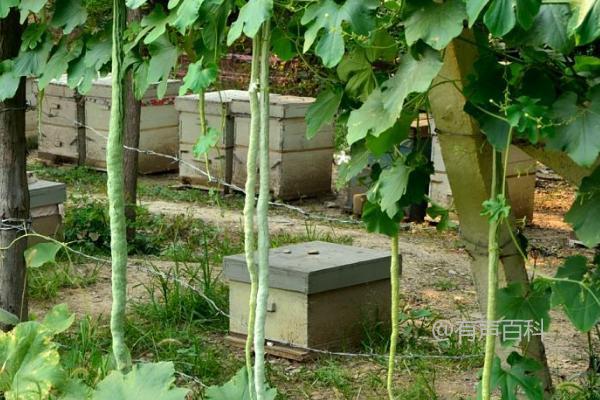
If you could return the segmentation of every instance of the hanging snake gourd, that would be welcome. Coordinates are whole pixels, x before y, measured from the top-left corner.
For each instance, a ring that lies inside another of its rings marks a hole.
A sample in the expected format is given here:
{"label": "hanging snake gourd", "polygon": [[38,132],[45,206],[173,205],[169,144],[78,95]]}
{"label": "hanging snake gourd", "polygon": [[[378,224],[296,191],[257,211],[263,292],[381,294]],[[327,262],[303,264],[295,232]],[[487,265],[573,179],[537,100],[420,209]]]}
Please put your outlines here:
{"label": "hanging snake gourd", "polygon": [[254,378],[257,400],[263,400],[265,396],[265,371],[264,348],[265,334],[264,330],[266,318],[269,280],[269,269],[268,260],[270,240],[269,241],[268,209],[270,197],[270,190],[269,186],[270,176],[269,151],[269,75],[270,35],[270,21],[266,21],[262,28],[260,56],[260,108],[259,169],[260,177],[259,196],[257,206],[258,244],[258,285],[254,341],[255,357]]}
{"label": "hanging snake gourd", "polygon": [[250,279],[250,293],[247,336],[245,350],[246,367],[251,396],[255,399],[252,356],[257,297],[258,281],[255,257],[255,233],[254,224],[256,188],[258,141],[260,126],[260,106],[258,97],[260,54],[260,30],[253,40],[252,64],[250,82],[248,91],[250,104],[251,119],[247,160],[247,175],[245,187],[246,194],[244,208],[245,257]]}
{"label": "hanging snake gourd", "polygon": [[127,372],[131,367],[131,358],[124,339],[124,331],[127,285],[127,253],[123,159],[123,130],[124,98],[123,81],[125,75],[123,45],[123,34],[125,26],[126,8],[124,0],[113,0],[112,51],[112,85],[111,108],[109,131],[106,154],[107,174],[107,188],[109,204],[109,209],[111,240],[112,278],[112,305],[110,326],[111,330],[113,351],[118,371]]}

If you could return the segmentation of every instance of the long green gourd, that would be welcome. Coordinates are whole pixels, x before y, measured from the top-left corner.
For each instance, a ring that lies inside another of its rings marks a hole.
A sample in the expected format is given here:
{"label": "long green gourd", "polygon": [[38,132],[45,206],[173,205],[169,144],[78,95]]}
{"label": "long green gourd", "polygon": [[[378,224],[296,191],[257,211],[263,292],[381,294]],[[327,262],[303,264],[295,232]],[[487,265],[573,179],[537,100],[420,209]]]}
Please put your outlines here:
{"label": "long green gourd", "polygon": [[261,39],[260,88],[260,136],[259,140],[260,158],[259,168],[260,178],[259,196],[257,206],[258,238],[258,285],[256,315],[254,334],[255,363],[254,376],[256,395],[257,400],[265,400],[265,355],[264,348],[265,334],[264,330],[267,310],[267,303],[269,280],[269,262],[268,257],[270,241],[269,237],[268,210],[270,195],[269,181],[270,177],[269,150],[269,75],[270,35],[270,21],[266,21],[263,25]]}
{"label": "long green gourd", "polygon": [[257,271],[255,261],[255,237],[254,221],[256,194],[257,160],[258,141],[260,126],[260,120],[259,116],[260,106],[258,97],[260,54],[260,30],[253,40],[252,63],[249,87],[248,91],[249,95],[251,119],[249,137],[249,143],[247,159],[247,175],[245,187],[246,194],[244,208],[245,257],[250,279],[250,292],[248,318],[247,337],[245,347],[245,358],[251,399],[255,398],[252,355],[252,349],[254,337],[254,328],[256,311],[258,283]]}
{"label": "long green gourd", "polygon": [[[495,345],[496,337],[493,333],[490,324],[494,323],[496,316],[496,300],[498,288],[498,270],[499,258],[498,229],[502,221],[501,217],[489,220],[488,241],[488,288],[486,318],[488,326],[486,331],[485,352],[484,365],[482,375],[482,400],[490,400],[491,396],[491,375],[493,362],[495,355]],[[498,196],[498,162],[496,149],[494,146],[492,161],[492,176],[490,200],[496,201]],[[501,181],[501,187],[500,194],[506,199],[506,174],[511,140],[512,142],[512,128],[508,134],[506,150],[505,150]]]}
{"label": "long green gourd", "polygon": [[123,83],[125,72],[123,65],[123,34],[125,26],[126,12],[125,0],[113,0],[112,51],[112,89],[110,123],[106,154],[107,174],[108,178],[107,183],[111,238],[112,278],[112,304],[110,328],[111,328],[113,351],[118,371],[127,372],[131,369],[131,358],[124,339],[124,330],[127,283],[127,253],[123,161],[123,130],[124,98]]}
{"label": "long green gourd", "polygon": [[400,271],[398,234],[391,237],[391,258],[390,271],[391,293],[391,327],[390,344],[388,365],[387,384],[387,388],[389,400],[394,400],[393,387],[393,380],[398,337],[399,309],[399,289]]}

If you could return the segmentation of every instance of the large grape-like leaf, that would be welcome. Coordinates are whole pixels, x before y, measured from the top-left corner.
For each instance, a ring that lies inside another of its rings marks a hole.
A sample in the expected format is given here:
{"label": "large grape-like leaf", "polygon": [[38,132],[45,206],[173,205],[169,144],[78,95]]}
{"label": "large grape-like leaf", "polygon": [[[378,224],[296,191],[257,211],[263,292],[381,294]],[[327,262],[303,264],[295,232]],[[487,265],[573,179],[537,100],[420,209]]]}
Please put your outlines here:
{"label": "large grape-like leaf", "polygon": [[70,328],[73,323],[75,319],[75,315],[69,312],[67,304],[59,304],[48,311],[43,320],[42,324],[45,330],[53,335],[55,335],[63,332]]}
{"label": "large grape-like leaf", "polygon": [[466,6],[466,10],[468,18],[468,24],[470,28],[475,22],[484,8],[488,4],[489,0],[465,0]]}
{"label": "large grape-like leaf", "polygon": [[568,31],[568,21],[571,15],[569,7],[565,4],[543,4],[538,14],[534,20],[530,29],[518,38],[519,42],[531,46],[542,46],[547,45],[556,50],[563,52],[568,52],[573,46],[573,40]]}
{"label": "large grape-like leaf", "polygon": [[368,51],[364,51],[357,49],[350,53],[346,54],[337,66],[336,70],[339,77],[342,81],[346,82],[345,91],[352,97],[365,101],[377,85],[373,72],[373,67],[367,57]]}
{"label": "large grape-like leaf", "polygon": [[513,6],[513,0],[493,0],[484,16],[484,22],[492,34],[499,37],[503,36],[512,30],[516,23],[516,18]]}
{"label": "large grape-like leaf", "polygon": [[528,30],[532,25],[539,11],[542,1],[540,0],[516,0],[516,18],[519,25]]}
{"label": "large grape-like leaf", "polygon": [[15,74],[14,69],[14,64],[13,60],[8,59],[0,62],[0,101],[4,101],[6,99],[14,97],[19,85],[20,81],[19,76]]}
{"label": "large grape-like leaf", "polygon": [[63,27],[63,34],[67,35],[71,33],[74,28],[85,23],[87,18],[87,11],[81,1],[82,0],[57,0],[54,7],[55,10],[52,18],[51,25],[53,27]]}
{"label": "large grape-like leaf", "polygon": [[375,184],[368,193],[368,198],[370,202],[378,202],[381,209],[391,220],[395,217],[399,211],[399,207],[398,203],[407,190],[410,175],[413,170],[413,168],[405,163],[403,159],[397,159],[393,165],[383,170]]}
{"label": "large grape-like leaf", "polygon": [[[229,382],[221,386],[212,386],[206,389],[206,400],[250,400],[253,398],[250,393],[250,387],[248,383],[248,373],[246,372],[246,368],[241,368]],[[266,400],[274,400],[277,395],[277,390],[268,387],[262,397]]]}
{"label": "large grape-like leaf", "polygon": [[147,2],[147,0],[126,0],[126,5],[128,8],[135,9],[139,8]]}
{"label": "large grape-like leaf", "polygon": [[123,374],[118,371],[113,371],[102,381],[98,385],[92,396],[92,400],[136,400],[145,399],[168,400],[184,400],[188,392],[188,389],[178,388],[174,386],[175,380],[173,363],[169,362],[160,362],[135,365],[129,373]]}
{"label": "large grape-like leaf", "polygon": [[595,300],[600,298],[600,292],[596,284],[587,283],[589,290],[576,283],[583,281],[589,270],[587,264],[587,260],[582,256],[568,257],[563,266],[558,269],[556,278],[563,279],[567,279],[576,282],[563,281],[554,282],[551,301],[553,306],[561,305],[564,311],[574,326],[582,332],[586,332],[593,328],[600,319],[600,304]]}
{"label": "large grape-like leaf", "polygon": [[199,93],[208,88],[216,79],[218,74],[217,65],[211,64],[204,67],[202,60],[200,60],[195,63],[190,64],[186,75],[183,80],[183,84],[180,88],[179,94],[183,95],[190,91],[193,93]]}
{"label": "large grape-like leaf", "polygon": [[399,227],[399,223],[403,216],[402,209],[392,218],[390,218],[387,213],[382,210],[378,204],[367,201],[363,207],[362,219],[366,226],[367,231],[370,232],[383,234],[389,236],[393,236],[397,235]]}
{"label": "large grape-like leaf", "polygon": [[348,22],[353,32],[362,35],[367,35],[374,25],[373,13],[380,3],[376,0],[348,0],[340,5],[331,0],[321,0],[306,8],[305,12],[301,20],[302,25],[308,25],[305,36],[303,51],[307,52],[316,40],[319,34],[323,29],[323,33],[316,46],[315,52],[322,60],[325,66],[331,68],[337,65],[343,57],[345,48],[343,23]]}
{"label": "large grape-like leaf", "polygon": [[193,153],[196,158],[199,159],[205,154],[206,154],[218,143],[221,133],[217,130],[215,128],[209,127],[204,135],[200,135],[197,140],[193,148]]}
{"label": "large grape-like leaf", "polygon": [[[40,12],[47,2],[49,0],[21,0],[19,5],[20,13],[20,21],[22,25],[25,22],[30,12],[36,14]],[[6,0],[2,0],[3,3]]]}
{"label": "large grape-like leaf", "polygon": [[[513,351],[507,358],[507,363],[510,368],[506,370],[502,368],[501,358],[495,357],[492,365],[491,380],[491,390],[499,388],[501,392],[503,400],[517,400],[520,398],[517,394],[519,387],[525,394],[527,399],[543,399],[543,392],[540,381],[533,373],[539,370],[541,367],[537,361],[522,356]],[[482,392],[481,383],[478,384],[478,400],[482,399]]]}
{"label": "large grape-like leaf", "polygon": [[34,49],[20,53],[15,60],[14,67],[15,74],[19,76],[39,76],[43,71],[53,46],[52,42],[48,40],[43,41]]}
{"label": "large grape-like leaf", "polygon": [[565,151],[578,164],[584,166],[591,166],[596,160],[600,151],[600,136],[597,129],[600,125],[600,84],[590,90],[589,99],[582,104],[578,104],[578,97],[576,93],[572,92],[565,92],[553,105],[553,112],[557,120],[556,135],[548,141],[549,147]]}
{"label": "large grape-like leaf", "polygon": [[81,54],[83,43],[79,40],[73,43],[68,44],[67,40],[63,39],[53,55],[50,57],[38,82],[39,89],[42,90],[49,84],[51,80],[58,78],[66,72],[68,68],[69,62],[77,58]]}
{"label": "large grape-like leaf", "polygon": [[307,124],[306,137],[310,139],[314,138],[321,127],[326,124],[332,122],[338,110],[343,94],[343,90],[338,86],[328,88],[320,93],[308,109],[305,117]]}
{"label": "large grape-like leaf", "polygon": [[576,34],[578,44],[582,45],[590,43],[597,39],[600,35],[600,1],[595,1],[594,5],[590,10],[583,22],[578,28]]}
{"label": "large grape-like leaf", "polygon": [[61,245],[53,242],[43,242],[34,245],[28,248],[25,252],[25,256],[26,264],[28,268],[38,268],[48,263],[56,263],[56,256],[58,252],[62,247]]}
{"label": "large grape-like leaf", "polygon": [[162,98],[166,92],[169,76],[177,61],[178,55],[178,49],[169,40],[166,35],[161,36],[161,37],[149,44],[148,49],[151,56],[148,66],[148,70],[147,79],[149,83],[159,82],[157,90],[157,97]]}
{"label": "large grape-like leaf", "polygon": [[227,44],[230,45],[243,34],[250,38],[254,38],[263,23],[271,18],[273,7],[273,0],[249,0],[240,10],[237,20],[232,24],[227,37]]}
{"label": "large grape-like leaf", "polygon": [[[56,307],[48,313],[48,318],[41,323],[33,321],[20,323],[10,332],[0,332],[0,365],[2,366],[0,374],[0,392],[3,392],[7,400],[37,400],[47,398],[51,390],[61,385],[64,381],[65,375],[60,365],[59,355],[56,344],[51,341],[51,336],[67,328],[73,318],[66,310],[66,306],[62,305]],[[55,329],[59,327],[64,329]]]}
{"label": "large grape-like leaf", "polygon": [[574,30],[579,28],[584,22],[586,18],[591,11],[597,4],[600,0],[569,0],[573,13],[572,17],[569,23],[570,28]]}
{"label": "large grape-like leaf", "polygon": [[170,24],[175,27],[182,33],[198,19],[200,7],[201,7],[204,0],[183,0],[179,6],[176,11],[176,16],[175,20]]}
{"label": "large grape-like leaf", "polygon": [[0,308],[0,324],[11,326],[17,325],[20,321],[19,317],[16,315],[10,312]]}
{"label": "large grape-like leaf", "polygon": [[163,37],[167,29],[167,25],[173,22],[176,17],[176,13],[166,13],[161,5],[157,5],[150,14],[147,15],[142,18],[141,25],[143,28],[138,35],[137,41],[140,37],[144,37],[144,43],[147,44],[154,42]]}
{"label": "large grape-like leaf", "polygon": [[586,246],[592,248],[600,244],[600,168],[597,168],[590,176],[583,178],[575,200],[565,217],[566,221],[571,224],[578,239],[582,241]]}
{"label": "large grape-like leaf", "polygon": [[420,39],[436,50],[440,50],[446,47],[450,42],[462,32],[463,26],[463,22],[467,17],[464,0],[449,0],[442,2],[436,2],[429,0],[421,3],[419,7],[410,16],[405,23],[406,32],[405,30],[407,44],[411,45]]}
{"label": "large grape-like leaf", "polygon": [[421,93],[427,91],[432,81],[440,71],[442,64],[438,53],[433,50],[429,50],[418,60],[407,54],[403,58],[394,76],[382,84],[380,89],[374,90],[363,105],[358,109],[351,112],[348,122],[348,143],[352,144],[364,138],[369,134],[376,136],[393,126],[401,114],[406,97],[412,93]]}
{"label": "large grape-like leaf", "polygon": [[7,17],[9,13],[11,8],[16,6],[19,5],[19,0],[4,0],[0,1],[0,19],[6,18]]}
{"label": "large grape-like leaf", "polygon": [[31,49],[35,49],[42,40],[47,37],[45,35],[48,30],[47,25],[42,23],[32,23],[27,25],[21,37],[21,51],[26,51]]}
{"label": "large grape-like leaf", "polygon": [[546,287],[542,285],[526,285],[522,283],[513,283],[504,288],[499,289],[497,297],[497,314],[499,319],[518,321],[534,321],[542,326],[544,331],[547,331],[550,324],[550,315],[549,317],[551,291]]}

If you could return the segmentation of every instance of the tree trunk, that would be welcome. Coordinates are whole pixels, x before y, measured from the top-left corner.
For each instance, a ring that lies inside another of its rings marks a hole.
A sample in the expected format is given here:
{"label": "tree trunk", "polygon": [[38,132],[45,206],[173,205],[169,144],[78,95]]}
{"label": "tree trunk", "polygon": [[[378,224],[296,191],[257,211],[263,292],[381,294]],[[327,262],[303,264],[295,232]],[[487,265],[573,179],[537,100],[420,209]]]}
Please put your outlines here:
{"label": "tree trunk", "polygon": [[[0,215],[2,221],[0,225],[0,246],[7,247],[17,238],[23,234],[24,221],[29,218],[29,196],[26,171],[25,109],[26,105],[25,89],[26,79],[22,78],[17,92],[13,98],[0,102]],[[0,256],[0,308],[19,316],[21,320],[27,319],[28,311],[26,293],[26,268],[23,253],[26,247],[26,240],[20,240],[14,244]],[[22,27],[19,22],[19,13],[14,7],[5,19],[0,20],[0,60],[10,59],[15,57],[18,53],[21,42]]]}
{"label": "tree trunk", "polygon": [[85,97],[76,91],[74,96],[76,105],[77,134],[78,166],[84,166],[86,163],[87,152],[86,133],[85,103]]}
{"label": "tree trunk", "polygon": [[[127,223],[127,240],[130,241],[134,239],[136,233],[134,224],[136,220],[138,162],[139,152],[125,149],[124,160],[125,186],[125,211]],[[132,68],[128,70],[125,81],[125,112],[123,117],[124,129],[124,146],[139,149],[140,129],[141,101],[135,98],[134,89],[134,80]],[[141,19],[141,13],[139,9],[137,10],[128,10],[127,20],[128,24]]]}

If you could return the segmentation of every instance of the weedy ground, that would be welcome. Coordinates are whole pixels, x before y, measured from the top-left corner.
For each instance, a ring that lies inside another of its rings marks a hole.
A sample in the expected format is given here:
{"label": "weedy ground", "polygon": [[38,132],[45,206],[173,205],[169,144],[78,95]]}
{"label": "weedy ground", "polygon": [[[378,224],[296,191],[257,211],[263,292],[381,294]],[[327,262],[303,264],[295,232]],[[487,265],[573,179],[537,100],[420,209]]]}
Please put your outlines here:
{"label": "weedy ground", "polygon": [[[216,308],[228,311],[228,290],[221,276],[222,257],[243,252],[241,221],[242,197],[179,187],[173,177],[143,177],[140,181],[136,240],[130,244],[130,303],[126,334],[133,359],[139,361],[169,360],[175,362],[179,383],[193,389],[193,398],[201,399],[204,387],[225,382],[243,365],[243,352],[224,341],[229,322]],[[458,240],[456,232],[436,233],[434,226],[410,225],[401,235],[401,251],[403,255],[402,303],[399,350],[405,357],[398,360],[397,398],[401,400],[454,399],[472,399],[482,363],[482,342],[461,340],[454,334],[445,341],[436,341],[432,336],[432,325],[439,319],[476,319],[478,315],[474,291],[468,271],[468,258]],[[35,313],[41,314],[53,304],[67,302],[77,313],[77,323],[60,337],[62,360],[71,374],[92,385],[102,379],[112,367],[108,313],[110,306],[109,266],[105,261],[109,254],[109,236],[104,174],[87,168],[75,167],[49,167],[34,162],[29,167],[41,178],[66,182],[69,191],[63,236],[71,247],[95,258],[72,255],[71,262],[62,254],[59,263],[34,270],[29,274],[29,291]],[[323,356],[301,363],[268,357],[268,379],[280,392],[278,399],[385,399],[385,374],[389,332],[385,324],[364,320],[362,347],[346,350],[372,356]],[[387,249],[386,238],[366,234],[360,225],[326,224],[305,220],[285,210],[274,209],[272,220],[272,246],[315,240]],[[540,268],[555,268],[555,261],[564,257],[562,246],[566,233],[557,218],[547,218],[565,210],[549,199],[554,191],[542,186],[536,206],[538,214],[555,225],[549,227],[535,222],[528,232],[537,251],[543,255],[538,262]],[[548,332],[549,356],[552,365],[559,365],[557,379],[586,369],[585,340],[576,339],[557,315],[553,332]],[[593,377],[583,380],[589,384],[584,394],[577,394],[566,386],[559,399],[592,399],[598,386]],[[323,207],[322,203],[305,200],[299,204],[310,210],[345,218],[339,211]],[[205,293],[211,300],[210,305],[197,291]],[[568,349],[560,350],[560,343],[569,343]]]}

